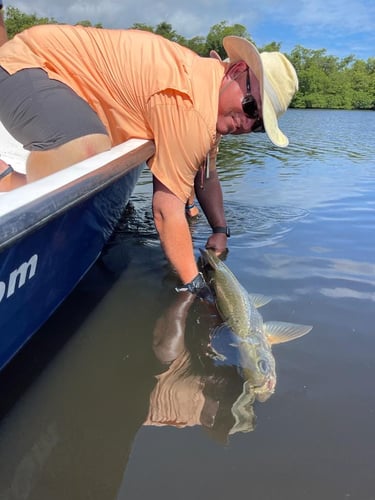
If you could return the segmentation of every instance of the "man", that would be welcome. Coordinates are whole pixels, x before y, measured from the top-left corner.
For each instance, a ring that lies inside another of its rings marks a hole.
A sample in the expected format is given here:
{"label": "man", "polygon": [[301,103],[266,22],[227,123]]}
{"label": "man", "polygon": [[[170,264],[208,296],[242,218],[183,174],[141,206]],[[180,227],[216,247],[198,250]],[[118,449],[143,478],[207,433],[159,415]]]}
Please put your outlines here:
{"label": "man", "polygon": [[[194,185],[198,200],[213,230],[206,245],[220,253],[226,249],[227,230],[221,189],[216,170],[206,162],[208,176],[199,170],[212,149],[217,147],[217,135],[249,133],[253,131],[266,131],[273,143],[286,147],[288,140],[278,127],[277,117],[286,110],[298,86],[296,73],[289,61],[281,53],[259,53],[253,45],[243,38],[231,36],[224,38],[223,43],[229,57],[229,62],[200,57],[188,49],[154,34],[137,30],[111,30],[62,25],[45,25],[34,27],[19,34],[0,48],[0,119],[12,135],[30,151],[26,166],[27,182],[31,182],[105,150],[132,137],[151,139],[155,142],[156,153],[147,163],[153,175],[153,210],[155,225],[166,255],[187,290],[204,297],[208,289],[198,271],[188,224],[185,215],[185,206]],[[3,174],[3,183],[14,177],[15,173]],[[26,180],[17,178],[14,183],[19,185]]]}

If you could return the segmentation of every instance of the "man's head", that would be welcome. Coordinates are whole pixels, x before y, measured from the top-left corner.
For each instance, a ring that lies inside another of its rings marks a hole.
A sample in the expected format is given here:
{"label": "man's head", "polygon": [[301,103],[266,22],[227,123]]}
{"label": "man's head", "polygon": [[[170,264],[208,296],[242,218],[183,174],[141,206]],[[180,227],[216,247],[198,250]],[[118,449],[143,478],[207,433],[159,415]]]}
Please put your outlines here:
{"label": "man's head", "polygon": [[223,44],[228,56],[229,64],[222,83],[219,98],[219,109],[217,127],[219,134],[238,134],[265,130],[273,143],[278,146],[284,147],[288,145],[288,139],[279,129],[277,119],[285,112],[298,88],[298,79],[294,68],[285,56],[278,52],[265,52],[260,55],[255,46],[245,39],[234,35],[223,38]]}

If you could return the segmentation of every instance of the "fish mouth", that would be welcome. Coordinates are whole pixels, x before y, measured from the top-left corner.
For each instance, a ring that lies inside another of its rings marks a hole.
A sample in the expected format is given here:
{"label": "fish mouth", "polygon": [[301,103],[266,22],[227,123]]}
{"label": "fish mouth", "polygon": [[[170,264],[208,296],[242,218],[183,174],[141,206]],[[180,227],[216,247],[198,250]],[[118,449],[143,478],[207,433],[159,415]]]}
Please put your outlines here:
{"label": "fish mouth", "polygon": [[265,383],[260,386],[254,388],[254,392],[256,397],[258,401],[263,402],[265,401],[274,393],[276,384],[276,379],[272,377],[268,379]]}

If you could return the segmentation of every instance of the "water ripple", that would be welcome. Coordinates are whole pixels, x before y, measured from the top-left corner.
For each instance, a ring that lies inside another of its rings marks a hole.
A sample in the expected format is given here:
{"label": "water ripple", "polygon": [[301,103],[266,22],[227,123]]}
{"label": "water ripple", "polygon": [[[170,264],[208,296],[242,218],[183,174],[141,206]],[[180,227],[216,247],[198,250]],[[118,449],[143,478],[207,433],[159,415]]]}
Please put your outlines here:
{"label": "water ripple", "polygon": [[[281,240],[294,228],[297,222],[306,217],[310,213],[306,210],[289,206],[274,206],[260,207],[245,205],[235,201],[231,201],[225,209],[227,222],[231,229],[231,237],[230,246],[238,248],[250,248],[267,246],[272,245]],[[202,240],[203,236],[207,237],[208,226],[203,216],[199,220],[192,224],[194,237],[196,241]]]}

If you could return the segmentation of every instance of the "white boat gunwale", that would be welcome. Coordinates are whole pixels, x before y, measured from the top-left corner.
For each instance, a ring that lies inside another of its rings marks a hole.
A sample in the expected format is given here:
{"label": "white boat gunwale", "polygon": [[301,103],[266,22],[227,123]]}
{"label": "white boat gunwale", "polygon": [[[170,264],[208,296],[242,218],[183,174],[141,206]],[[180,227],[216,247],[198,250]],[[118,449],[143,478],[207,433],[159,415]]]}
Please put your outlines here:
{"label": "white boat gunwale", "polygon": [[105,152],[101,153],[37,181],[0,195],[0,252],[30,232],[35,230],[75,205],[82,202],[110,185],[130,171],[150,158],[155,153],[155,147],[153,141],[141,139],[131,139]]}

